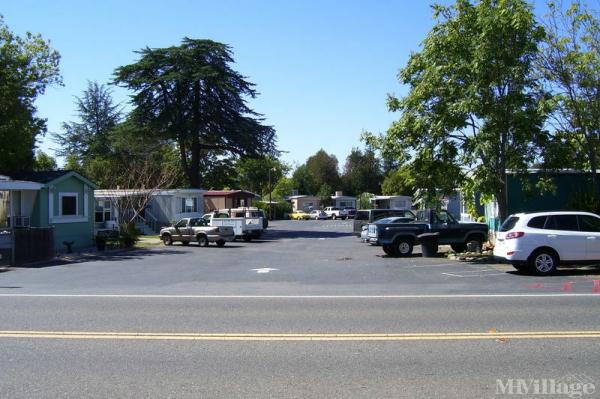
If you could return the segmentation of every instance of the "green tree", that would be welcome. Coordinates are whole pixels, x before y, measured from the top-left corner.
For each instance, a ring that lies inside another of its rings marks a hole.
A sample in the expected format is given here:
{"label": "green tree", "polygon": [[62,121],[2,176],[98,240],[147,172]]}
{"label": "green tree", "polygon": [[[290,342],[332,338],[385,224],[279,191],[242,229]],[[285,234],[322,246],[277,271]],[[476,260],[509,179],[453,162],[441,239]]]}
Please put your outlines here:
{"label": "green tree", "polygon": [[599,193],[599,180],[597,170],[599,166],[600,137],[600,22],[595,14],[580,1],[574,1],[567,9],[563,9],[559,3],[549,2],[549,14],[544,20],[544,26],[547,34],[544,43],[538,65],[541,74],[547,81],[548,90],[552,92],[554,109],[549,122],[554,133],[551,141],[546,145],[545,160],[548,167],[564,167],[575,161],[574,166],[591,172],[593,193]]}
{"label": "green tree", "polygon": [[[200,164],[199,179],[203,182],[203,186],[208,189],[214,189],[216,190],[230,188],[238,188],[238,178],[236,170],[235,159],[228,157],[221,156],[213,151],[202,151],[200,158]],[[185,178],[185,186],[189,184],[184,172],[182,171],[181,176]],[[177,151],[177,162],[181,165],[179,158],[179,155]],[[180,166],[179,169],[182,170]]]}
{"label": "green tree", "polygon": [[363,192],[370,192],[377,193],[381,192],[381,185],[383,178],[381,162],[372,148],[366,148],[364,152],[357,148],[353,148],[351,152],[347,157],[342,178],[345,187],[345,191],[350,195],[357,194]]}
{"label": "green tree", "polygon": [[322,149],[315,154],[307,159],[306,164],[306,169],[311,176],[317,189],[326,184],[334,188],[340,187],[340,177],[338,167],[338,161],[335,155],[329,154]]}
{"label": "green tree", "polygon": [[73,156],[84,166],[95,158],[100,157],[106,157],[110,155],[112,146],[111,133],[119,123],[122,115],[118,105],[114,104],[110,90],[105,86],[96,82],[88,81],[88,85],[82,96],[75,99],[78,121],[65,122],[62,124],[63,134],[55,134],[54,139],[61,147],[57,153],[60,156]]}
{"label": "green tree", "polygon": [[[411,55],[407,65],[399,72],[400,81],[409,87],[408,95],[402,98],[390,97],[387,104],[391,111],[401,111],[401,118],[392,125],[382,140],[370,135],[367,141],[391,148],[396,158],[404,161],[414,159],[423,165],[431,164],[441,172],[453,165],[470,171],[478,190],[487,198],[494,197],[498,201],[500,217],[505,219],[507,211],[505,183],[507,169],[523,170],[535,160],[538,150],[535,145],[541,132],[543,117],[538,106],[538,87],[534,68],[539,42],[544,38],[544,30],[537,25],[530,6],[523,0],[481,0],[474,3],[469,0],[457,0],[453,7],[434,6],[435,25],[423,42],[421,51]],[[424,167],[416,182],[427,181],[438,184],[439,178],[432,179],[429,168]],[[436,186],[428,187],[429,194],[435,192]]]}
{"label": "green tree", "polygon": [[333,203],[332,202],[331,196],[333,195],[333,191],[332,187],[325,183],[325,184],[322,185],[317,193],[317,198],[318,196],[323,207],[329,206]]}
{"label": "green tree", "polygon": [[370,200],[374,197],[374,194],[366,192],[362,192],[357,198],[357,208],[360,209],[373,209],[373,205]]}
{"label": "green tree", "polygon": [[316,194],[320,186],[318,186],[313,175],[310,172],[306,164],[304,164],[297,167],[293,172],[292,179],[294,183],[294,189],[298,190],[299,194],[307,194],[311,195]]}
{"label": "green tree", "polygon": [[247,106],[246,97],[254,98],[257,94],[252,84],[230,66],[234,61],[229,46],[209,40],[197,40],[184,38],[181,45],[156,49],[146,48],[139,51],[141,58],[136,63],[117,68],[115,72],[115,82],[136,92],[132,99],[135,119],[160,134],[162,138],[177,143],[181,165],[192,187],[201,187],[200,170],[203,153],[214,152],[225,155],[248,156],[260,156],[275,152],[275,132],[273,128],[262,124],[261,117]]}
{"label": "green tree", "polygon": [[414,176],[411,175],[411,164],[406,164],[395,170],[391,171],[389,175],[384,180],[382,184],[382,195],[400,195],[413,196],[415,193],[415,185]]}
{"label": "green tree", "polygon": [[[140,125],[131,117],[115,126],[111,131],[108,138],[109,150],[107,156],[98,156],[88,163],[90,169],[93,164],[106,164],[104,170],[110,173],[103,173],[103,169],[96,169],[97,173],[89,171],[91,177],[97,176],[97,181],[114,187],[115,182],[111,183],[104,180],[115,174],[112,170],[120,171],[125,170],[135,164],[142,164],[147,165],[156,173],[161,170],[169,170],[174,171],[175,179],[168,180],[173,187],[188,187],[187,180],[182,170],[177,149],[173,143],[161,139],[158,134],[147,127]],[[210,162],[210,166],[215,165]]]}
{"label": "green tree", "polygon": [[35,159],[35,163],[34,170],[39,171],[57,170],[57,164],[55,159],[49,155],[40,150],[36,154]]}
{"label": "green tree", "polygon": [[235,168],[238,178],[238,183],[239,187],[259,194],[268,194],[269,189],[273,189],[279,179],[289,172],[289,166],[272,156],[267,156],[260,158],[243,158],[237,161]]}
{"label": "green tree", "polygon": [[272,194],[272,200],[281,200],[288,196],[292,195],[292,192],[295,188],[295,183],[293,179],[285,176],[278,180],[274,186]]}
{"label": "green tree", "polygon": [[44,93],[47,86],[54,84],[62,84],[59,72],[59,53],[50,47],[49,42],[44,40],[39,34],[26,33],[24,37],[15,36],[5,24],[0,14],[0,171],[4,172],[34,169],[35,164],[34,159],[34,153],[37,138],[46,132],[46,120],[36,116],[37,110],[35,104],[36,98]]}

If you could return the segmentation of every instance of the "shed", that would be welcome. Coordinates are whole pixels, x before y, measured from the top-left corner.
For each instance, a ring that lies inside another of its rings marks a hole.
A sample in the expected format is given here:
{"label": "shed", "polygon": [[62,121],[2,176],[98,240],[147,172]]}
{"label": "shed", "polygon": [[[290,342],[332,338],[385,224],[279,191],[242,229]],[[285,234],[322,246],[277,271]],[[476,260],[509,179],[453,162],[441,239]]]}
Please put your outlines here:
{"label": "shed", "polygon": [[254,200],[260,198],[257,194],[243,190],[209,190],[204,193],[204,207],[206,212],[221,209],[228,209],[242,207],[251,207]]}

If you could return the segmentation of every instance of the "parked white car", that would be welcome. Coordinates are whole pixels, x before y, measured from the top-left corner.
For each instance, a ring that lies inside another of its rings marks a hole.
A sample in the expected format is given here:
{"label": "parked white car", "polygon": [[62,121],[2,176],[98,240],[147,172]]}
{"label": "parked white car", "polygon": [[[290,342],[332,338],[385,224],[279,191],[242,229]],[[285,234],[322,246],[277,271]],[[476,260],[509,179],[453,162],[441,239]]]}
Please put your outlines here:
{"label": "parked white car", "polygon": [[585,212],[563,212],[520,213],[512,215],[503,223],[497,235],[494,251],[494,255],[512,264],[517,270],[532,271],[540,275],[553,274],[559,264],[587,264],[600,263],[600,216]]}
{"label": "parked white car", "polygon": [[324,211],[320,210],[312,210],[309,214],[310,218],[316,220],[324,220],[328,219],[328,216]]}

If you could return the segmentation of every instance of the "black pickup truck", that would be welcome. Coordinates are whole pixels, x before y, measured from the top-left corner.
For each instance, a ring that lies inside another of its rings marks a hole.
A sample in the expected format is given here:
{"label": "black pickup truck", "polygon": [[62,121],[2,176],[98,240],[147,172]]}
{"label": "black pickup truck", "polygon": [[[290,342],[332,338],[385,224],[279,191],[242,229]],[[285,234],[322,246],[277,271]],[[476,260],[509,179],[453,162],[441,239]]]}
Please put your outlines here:
{"label": "black pickup truck", "polygon": [[452,249],[461,253],[469,247],[480,250],[483,242],[487,240],[488,225],[481,223],[460,223],[450,214],[446,210],[438,211],[431,209],[417,211],[415,220],[411,222],[381,224],[369,223],[368,228],[368,241],[373,245],[382,246],[385,253],[391,256],[407,256],[412,253],[414,245],[420,245],[420,235],[427,233],[437,233],[437,240],[440,245],[451,245]]}

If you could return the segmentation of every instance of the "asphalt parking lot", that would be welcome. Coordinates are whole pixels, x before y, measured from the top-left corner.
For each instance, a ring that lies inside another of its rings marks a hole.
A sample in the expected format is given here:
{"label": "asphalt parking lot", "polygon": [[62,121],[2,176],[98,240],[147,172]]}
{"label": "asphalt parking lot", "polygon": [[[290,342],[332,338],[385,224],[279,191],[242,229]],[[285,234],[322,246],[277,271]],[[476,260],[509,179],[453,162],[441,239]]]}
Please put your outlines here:
{"label": "asphalt parking lot", "polygon": [[442,247],[438,258],[422,258],[418,246],[412,256],[407,258],[394,258],[386,256],[380,248],[361,243],[352,233],[352,220],[323,221],[273,221],[262,239],[250,242],[236,241],[218,249],[214,244],[204,249],[193,244],[187,247],[177,244],[104,256],[83,262],[34,268],[16,268],[0,275],[0,293],[136,294],[235,295],[366,295],[528,294],[571,292],[570,293],[600,293],[600,269],[592,267],[562,270],[554,277],[541,277],[519,274],[509,265],[486,261],[464,262],[448,259],[443,252],[448,248]]}
{"label": "asphalt parking lot", "polygon": [[389,258],[381,249],[364,244],[350,232],[352,221],[276,221],[261,241],[228,243],[224,248],[174,245],[110,254],[80,262],[33,268],[16,268],[0,274],[0,302],[3,312],[0,322],[0,397],[21,398],[91,397],[106,398],[182,397],[262,398],[269,397],[335,398],[496,397],[498,383],[521,377],[597,381],[599,325],[598,310],[600,275],[597,269],[569,270],[548,278],[518,274],[508,265],[492,263],[464,263],[444,257],[422,258],[417,250],[410,258]]}

